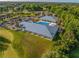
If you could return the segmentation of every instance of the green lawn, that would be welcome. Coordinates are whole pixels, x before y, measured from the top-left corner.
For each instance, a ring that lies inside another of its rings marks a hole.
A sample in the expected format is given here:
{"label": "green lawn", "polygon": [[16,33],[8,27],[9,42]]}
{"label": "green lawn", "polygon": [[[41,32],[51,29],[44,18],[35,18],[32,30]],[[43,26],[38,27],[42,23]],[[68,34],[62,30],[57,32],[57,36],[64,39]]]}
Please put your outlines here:
{"label": "green lawn", "polygon": [[[10,49],[9,48],[7,52],[5,51],[6,53],[4,53],[3,57],[11,57],[12,56],[12,57],[41,57],[43,53],[44,53],[49,50],[51,47],[52,46],[52,42],[44,38],[41,38],[40,36],[32,35],[31,33],[28,33],[28,32],[21,32],[21,31],[18,31],[18,32],[17,31],[5,30],[5,29],[2,29],[0,28],[0,30],[3,30],[5,34],[6,33],[6,31],[8,31],[12,33],[13,37],[12,43]],[[4,37],[6,37],[6,34],[3,35]],[[9,54],[7,54],[9,51],[10,55]],[[2,34],[3,32],[1,33],[0,34]],[[7,34],[9,33],[7,32]],[[13,54],[12,54],[13,51]],[[11,56],[10,55],[11,55]]]}
{"label": "green lawn", "polygon": [[79,58],[79,47],[77,47],[77,48],[73,50],[70,57],[75,58]]}

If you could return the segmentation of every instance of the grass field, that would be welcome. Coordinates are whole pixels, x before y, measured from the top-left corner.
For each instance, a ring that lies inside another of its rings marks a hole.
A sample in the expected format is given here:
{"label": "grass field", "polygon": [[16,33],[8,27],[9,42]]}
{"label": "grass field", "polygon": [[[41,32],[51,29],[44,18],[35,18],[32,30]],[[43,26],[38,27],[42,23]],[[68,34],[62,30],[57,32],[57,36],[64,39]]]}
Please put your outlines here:
{"label": "grass field", "polygon": [[31,33],[18,31],[17,33],[17,31],[13,31],[0,28],[0,32],[1,30],[0,34],[2,34],[0,36],[4,36],[3,37],[7,38],[12,41],[12,43],[9,48],[5,51],[3,57],[41,57],[43,53],[44,53],[50,49],[52,45],[52,42],[44,38],[39,37],[41,36],[32,35]]}

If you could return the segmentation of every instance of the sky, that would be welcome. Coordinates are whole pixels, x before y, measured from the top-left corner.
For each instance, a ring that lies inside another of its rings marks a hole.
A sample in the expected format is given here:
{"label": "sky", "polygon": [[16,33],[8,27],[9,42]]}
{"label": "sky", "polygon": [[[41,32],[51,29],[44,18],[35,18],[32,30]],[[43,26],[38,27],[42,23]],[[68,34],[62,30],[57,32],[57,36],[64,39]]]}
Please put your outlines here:
{"label": "sky", "polygon": [[78,2],[79,4],[79,0],[53,0],[56,2],[76,2],[77,3]]}
{"label": "sky", "polygon": [[79,3],[79,0],[0,0],[1,1],[27,1],[32,2],[30,1],[35,2],[70,2]]}

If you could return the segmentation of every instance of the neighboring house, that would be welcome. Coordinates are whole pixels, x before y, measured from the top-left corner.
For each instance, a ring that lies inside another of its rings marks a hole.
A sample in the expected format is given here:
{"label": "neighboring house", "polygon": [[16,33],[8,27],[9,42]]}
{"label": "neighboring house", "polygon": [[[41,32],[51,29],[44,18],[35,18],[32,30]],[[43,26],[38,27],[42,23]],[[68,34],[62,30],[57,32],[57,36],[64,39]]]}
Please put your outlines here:
{"label": "neighboring house", "polygon": [[46,21],[55,23],[57,21],[55,17],[56,16],[44,16],[40,18],[42,21]]}

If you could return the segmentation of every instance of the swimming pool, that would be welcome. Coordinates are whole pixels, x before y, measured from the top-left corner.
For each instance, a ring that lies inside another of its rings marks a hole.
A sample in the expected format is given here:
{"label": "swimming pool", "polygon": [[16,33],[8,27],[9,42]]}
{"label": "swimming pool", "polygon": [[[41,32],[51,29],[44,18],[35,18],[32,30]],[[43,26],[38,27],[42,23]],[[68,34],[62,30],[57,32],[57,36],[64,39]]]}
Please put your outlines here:
{"label": "swimming pool", "polygon": [[35,22],[33,23],[45,25],[49,25],[49,22]]}

